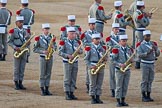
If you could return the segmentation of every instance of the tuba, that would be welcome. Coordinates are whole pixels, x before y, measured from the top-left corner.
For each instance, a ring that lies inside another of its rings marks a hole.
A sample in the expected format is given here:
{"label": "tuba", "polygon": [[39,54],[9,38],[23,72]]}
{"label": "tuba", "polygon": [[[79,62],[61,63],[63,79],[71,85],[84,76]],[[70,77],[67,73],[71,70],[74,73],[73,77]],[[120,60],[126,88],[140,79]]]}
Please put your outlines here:
{"label": "tuba", "polygon": [[51,38],[50,43],[47,50],[48,51],[48,55],[45,56],[45,60],[49,60],[52,56],[54,51],[53,46],[53,39],[55,38],[53,34],[52,36],[52,40]]}
{"label": "tuba", "polygon": [[96,75],[101,69],[105,67],[106,63],[107,62],[104,62],[105,57],[109,54],[108,53],[111,49],[111,47],[109,47],[107,51],[105,53],[100,59],[96,65],[96,68],[95,69],[91,69],[91,73],[92,75]]}
{"label": "tuba", "polygon": [[78,52],[81,48],[82,44],[80,44],[73,54],[72,53],[73,59],[69,59],[68,62],[68,63],[72,64],[76,61],[75,60],[79,58],[79,56]]}
{"label": "tuba", "polygon": [[29,52],[29,48],[27,48],[29,42],[34,38],[35,34],[34,32],[33,34],[20,48],[20,52],[16,51],[15,50],[14,56],[15,58],[19,58],[23,53],[24,55],[24,52]]}
{"label": "tuba", "polygon": [[120,68],[120,71],[124,73],[124,71],[125,73],[127,69],[132,65],[132,61],[131,60],[134,56],[136,53],[135,51],[125,63],[123,63],[127,66],[124,68]]}

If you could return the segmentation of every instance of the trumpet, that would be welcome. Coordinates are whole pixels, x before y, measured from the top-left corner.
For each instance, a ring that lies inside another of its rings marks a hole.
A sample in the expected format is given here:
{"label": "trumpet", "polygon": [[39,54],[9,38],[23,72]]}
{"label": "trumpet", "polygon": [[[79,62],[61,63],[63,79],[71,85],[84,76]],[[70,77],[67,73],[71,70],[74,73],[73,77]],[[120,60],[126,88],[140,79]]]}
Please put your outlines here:
{"label": "trumpet", "polygon": [[83,43],[81,43],[72,55],[73,57],[73,59],[69,59],[68,62],[68,63],[73,64],[76,60],[77,59],[79,58],[79,54],[78,53],[81,48],[82,44]]}
{"label": "trumpet", "polygon": [[53,40],[55,37],[56,36],[52,35],[52,40],[51,38],[49,46],[47,50],[48,51],[48,55],[45,56],[45,60],[49,60],[51,58],[54,51],[53,46],[52,48],[53,44]]}
{"label": "trumpet", "polygon": [[[108,48],[108,49],[105,53],[100,59],[96,65],[96,68],[95,69],[91,69],[91,73],[92,75],[96,75],[100,70],[105,67],[106,64],[106,62],[104,62],[104,60],[108,53],[111,50],[111,47]],[[104,62],[104,63],[103,63]]]}
{"label": "trumpet", "polygon": [[132,59],[136,53],[135,51],[130,57],[124,64],[125,64],[125,68],[122,68],[121,66],[120,71],[124,73],[125,71],[126,73],[126,71],[132,64]]}
{"label": "trumpet", "polygon": [[149,12],[143,12],[145,16],[146,17],[147,17],[151,18],[154,13],[158,10],[157,6],[156,8],[152,8]]}
{"label": "trumpet", "polygon": [[15,58],[19,58],[20,56],[26,52],[29,52],[29,48],[27,48],[29,42],[34,38],[35,34],[35,31],[32,36],[20,47],[20,51],[15,51],[14,56]]}
{"label": "trumpet", "polygon": [[158,7],[154,8],[152,8],[149,12],[151,15],[157,11],[158,9]]}

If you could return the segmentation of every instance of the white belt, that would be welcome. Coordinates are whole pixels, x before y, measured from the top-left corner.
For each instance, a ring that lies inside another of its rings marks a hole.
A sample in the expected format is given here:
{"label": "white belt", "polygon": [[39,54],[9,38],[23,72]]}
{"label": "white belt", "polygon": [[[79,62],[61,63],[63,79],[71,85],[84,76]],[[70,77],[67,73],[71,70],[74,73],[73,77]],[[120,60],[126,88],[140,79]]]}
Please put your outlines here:
{"label": "white belt", "polygon": [[146,30],[146,28],[135,28],[138,30]]}
{"label": "white belt", "polygon": [[96,22],[100,22],[103,23],[103,21],[97,20],[96,21]]}
{"label": "white belt", "polygon": [[119,30],[121,30],[125,31],[127,30],[123,28],[119,28]]}
{"label": "white belt", "polygon": [[5,24],[0,24],[0,25],[4,25],[7,26]]}
{"label": "white belt", "polygon": [[47,56],[44,54],[40,54],[40,56]]}
{"label": "white belt", "polygon": [[155,62],[156,61],[151,61],[141,60],[141,62],[151,64]]}
{"label": "white belt", "polygon": [[[70,60],[68,59],[62,58],[64,62],[65,61],[68,62]],[[78,60],[75,60],[76,63]]]}
{"label": "white belt", "polygon": [[91,65],[96,65],[98,63],[91,63]]}
{"label": "white belt", "polygon": [[63,61],[67,61],[67,63],[69,59],[67,59],[63,58]]}

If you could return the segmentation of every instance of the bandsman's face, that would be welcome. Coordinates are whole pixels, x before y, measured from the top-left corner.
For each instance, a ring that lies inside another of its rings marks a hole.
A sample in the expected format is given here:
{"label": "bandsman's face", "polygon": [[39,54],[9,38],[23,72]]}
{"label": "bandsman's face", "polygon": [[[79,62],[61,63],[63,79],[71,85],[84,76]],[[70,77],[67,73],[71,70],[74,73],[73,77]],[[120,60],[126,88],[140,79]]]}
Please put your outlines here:
{"label": "bandsman's face", "polygon": [[120,40],[120,44],[125,47],[127,44],[127,39],[122,39],[124,40]]}
{"label": "bandsman's face", "polygon": [[76,38],[76,32],[68,32],[68,39],[73,40]]}
{"label": "bandsman's face", "polygon": [[151,39],[151,35],[145,35],[144,38],[145,41],[150,41]]}
{"label": "bandsman's face", "polygon": [[113,30],[112,30],[116,36],[119,32],[119,28],[113,28]]}
{"label": "bandsman's face", "polygon": [[95,28],[95,23],[93,24],[89,24],[89,28],[92,30],[96,29]]}
{"label": "bandsman's face", "polygon": [[45,35],[49,34],[50,29],[48,28],[46,29],[42,29],[42,30]]}
{"label": "bandsman's face", "polygon": [[95,45],[98,45],[100,42],[100,38],[95,38],[93,39],[92,40]]}
{"label": "bandsman's face", "polygon": [[69,25],[73,26],[74,24],[75,26],[75,20],[70,20],[68,21]]}
{"label": "bandsman's face", "polygon": [[22,28],[23,26],[23,21],[16,21],[16,25],[18,28]]}
{"label": "bandsman's face", "polygon": [[122,7],[124,6],[120,6],[119,9],[121,11],[122,11]]}

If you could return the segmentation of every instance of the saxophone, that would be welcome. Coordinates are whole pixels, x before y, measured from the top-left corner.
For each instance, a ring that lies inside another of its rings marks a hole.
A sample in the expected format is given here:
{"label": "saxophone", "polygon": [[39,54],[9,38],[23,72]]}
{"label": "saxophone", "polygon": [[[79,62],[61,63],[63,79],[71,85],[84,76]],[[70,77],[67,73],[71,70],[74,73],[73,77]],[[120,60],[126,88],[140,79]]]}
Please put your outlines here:
{"label": "saxophone", "polygon": [[20,51],[18,52],[19,51],[15,51],[14,56],[15,58],[19,58],[23,53],[24,55],[24,52],[29,52],[29,48],[27,48],[29,42],[34,38],[35,34],[34,32],[33,35],[20,47]]}
{"label": "saxophone", "polygon": [[48,51],[48,55],[45,56],[45,60],[48,60],[52,57],[54,50],[52,46],[53,46],[53,39],[55,38],[53,34],[52,36],[52,40],[51,38],[50,43],[47,50]]}
{"label": "saxophone", "polygon": [[91,73],[92,75],[96,75],[100,70],[101,69],[105,67],[106,63],[107,62],[104,62],[105,57],[109,54],[108,53],[111,49],[111,47],[109,47],[107,51],[105,53],[100,59],[96,65],[96,68],[95,69],[91,69]]}
{"label": "saxophone", "polygon": [[78,52],[81,48],[82,44],[80,44],[73,54],[72,53],[73,59],[69,59],[68,62],[68,63],[72,64],[76,61],[75,60],[79,58],[79,56]]}
{"label": "saxophone", "polygon": [[136,53],[135,51],[130,57],[124,64],[125,64],[125,68],[122,68],[121,66],[120,71],[122,72],[126,72],[127,69],[132,65],[132,61],[131,60],[134,56]]}

